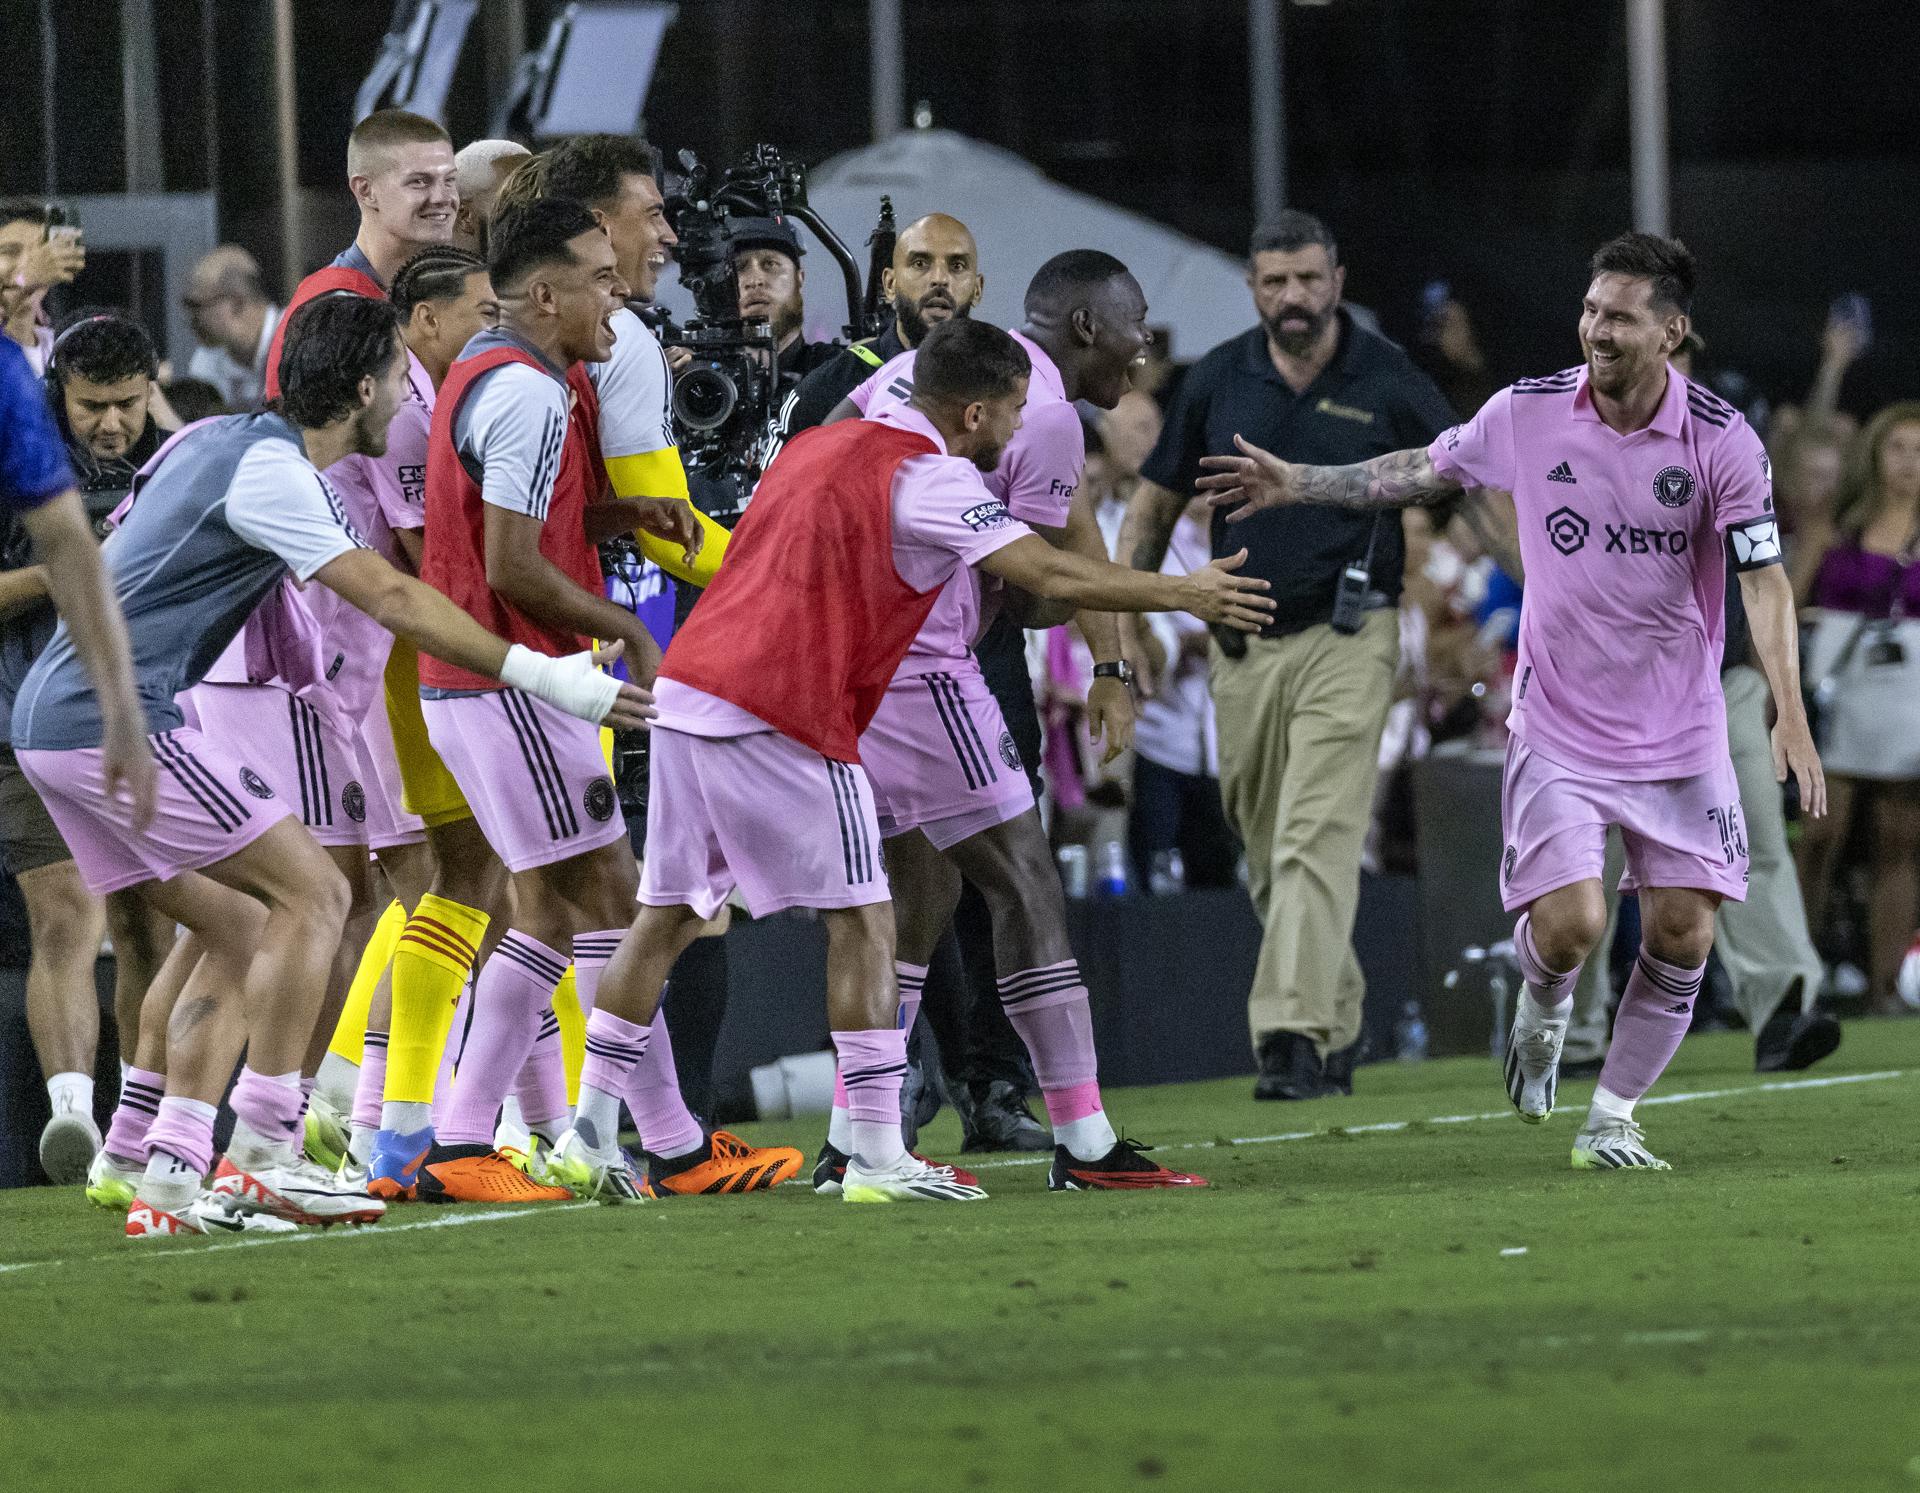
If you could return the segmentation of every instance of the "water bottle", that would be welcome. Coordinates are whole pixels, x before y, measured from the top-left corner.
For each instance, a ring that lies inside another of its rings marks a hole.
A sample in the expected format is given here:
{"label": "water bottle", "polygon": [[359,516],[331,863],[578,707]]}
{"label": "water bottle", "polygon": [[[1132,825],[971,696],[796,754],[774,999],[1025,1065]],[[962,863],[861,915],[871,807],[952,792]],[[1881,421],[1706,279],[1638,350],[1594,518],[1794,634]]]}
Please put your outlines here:
{"label": "water bottle", "polygon": [[1129,890],[1129,872],[1126,848],[1116,841],[1108,841],[1101,847],[1099,872],[1096,885],[1097,894],[1102,897],[1111,898],[1125,897]]}
{"label": "water bottle", "polygon": [[1184,867],[1182,853],[1176,848],[1158,850],[1152,856],[1149,878],[1149,891],[1156,897],[1177,895],[1185,889]]}
{"label": "water bottle", "polygon": [[1398,1060],[1402,1062],[1418,1062],[1426,1059],[1428,1046],[1428,1033],[1419,1001],[1410,999],[1405,1003],[1402,1016],[1396,1027],[1396,1046]]}
{"label": "water bottle", "polygon": [[1069,899],[1084,900],[1089,894],[1089,868],[1087,847],[1080,844],[1069,844],[1060,847],[1055,854],[1065,894]]}

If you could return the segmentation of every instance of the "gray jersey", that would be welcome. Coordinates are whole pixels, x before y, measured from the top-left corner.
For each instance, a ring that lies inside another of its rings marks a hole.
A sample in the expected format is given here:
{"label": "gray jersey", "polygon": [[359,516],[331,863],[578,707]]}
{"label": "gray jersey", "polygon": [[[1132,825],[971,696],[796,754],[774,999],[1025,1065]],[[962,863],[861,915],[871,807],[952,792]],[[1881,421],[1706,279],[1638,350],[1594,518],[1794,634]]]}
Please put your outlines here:
{"label": "gray jersey", "polygon": [[[266,594],[289,572],[304,582],[329,561],[361,544],[334,492],[306,459],[298,432],[278,414],[266,413],[212,420],[184,435],[137,485],[133,507],[101,552],[127,622],[137,689],[152,732],[177,729],[184,721],[174,696],[199,683]],[[11,721],[13,745],[28,750],[67,750],[100,746],[103,732],[97,702],[64,621],[20,686]]]}

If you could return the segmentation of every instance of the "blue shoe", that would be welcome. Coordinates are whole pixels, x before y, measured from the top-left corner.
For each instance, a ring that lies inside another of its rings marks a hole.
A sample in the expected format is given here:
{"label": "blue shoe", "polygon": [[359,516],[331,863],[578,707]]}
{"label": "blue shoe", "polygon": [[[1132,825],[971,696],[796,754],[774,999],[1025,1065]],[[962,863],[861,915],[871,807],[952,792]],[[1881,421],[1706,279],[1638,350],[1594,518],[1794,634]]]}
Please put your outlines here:
{"label": "blue shoe", "polygon": [[415,1199],[419,1169],[435,1142],[434,1130],[429,1126],[416,1131],[403,1133],[385,1129],[376,1132],[372,1145],[365,1187],[370,1195],[391,1202]]}

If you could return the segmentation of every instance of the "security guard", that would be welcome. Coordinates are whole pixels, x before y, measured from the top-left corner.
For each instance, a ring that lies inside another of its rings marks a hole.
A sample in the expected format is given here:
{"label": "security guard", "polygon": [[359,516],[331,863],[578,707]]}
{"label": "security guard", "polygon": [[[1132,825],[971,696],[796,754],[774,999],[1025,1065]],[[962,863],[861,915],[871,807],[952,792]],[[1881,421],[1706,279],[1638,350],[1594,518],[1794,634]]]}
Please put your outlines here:
{"label": "security guard", "polygon": [[[1260,1069],[1255,1098],[1302,1099],[1350,1090],[1365,985],[1351,941],[1379,744],[1398,660],[1398,618],[1404,550],[1399,514],[1383,517],[1315,505],[1266,512],[1231,529],[1216,515],[1211,532],[1215,556],[1249,550],[1245,573],[1269,579],[1278,608],[1274,623],[1250,642],[1216,636],[1211,659],[1224,807],[1247,848],[1250,889],[1265,932],[1249,1000],[1250,1029]],[[1124,564],[1157,571],[1205,455],[1232,451],[1235,434],[1293,461],[1342,465],[1428,442],[1455,420],[1438,389],[1395,343],[1362,326],[1341,302],[1344,274],[1332,234],[1312,215],[1288,211],[1253,236],[1248,278],[1260,324],[1205,354],[1184,379],[1128,509],[1118,548]]]}

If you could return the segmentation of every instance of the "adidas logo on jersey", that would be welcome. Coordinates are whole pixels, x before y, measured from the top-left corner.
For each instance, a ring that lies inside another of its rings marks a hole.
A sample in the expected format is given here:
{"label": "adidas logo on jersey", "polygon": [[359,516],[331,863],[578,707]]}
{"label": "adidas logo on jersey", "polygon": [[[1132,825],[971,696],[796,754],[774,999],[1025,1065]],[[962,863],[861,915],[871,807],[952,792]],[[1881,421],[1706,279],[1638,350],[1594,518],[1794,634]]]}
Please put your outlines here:
{"label": "adidas logo on jersey", "polygon": [[1568,462],[1562,460],[1548,475],[1547,480],[1557,482],[1576,485],[1577,481]]}

